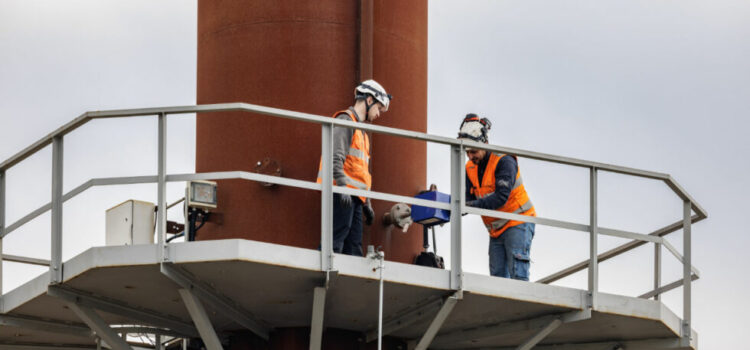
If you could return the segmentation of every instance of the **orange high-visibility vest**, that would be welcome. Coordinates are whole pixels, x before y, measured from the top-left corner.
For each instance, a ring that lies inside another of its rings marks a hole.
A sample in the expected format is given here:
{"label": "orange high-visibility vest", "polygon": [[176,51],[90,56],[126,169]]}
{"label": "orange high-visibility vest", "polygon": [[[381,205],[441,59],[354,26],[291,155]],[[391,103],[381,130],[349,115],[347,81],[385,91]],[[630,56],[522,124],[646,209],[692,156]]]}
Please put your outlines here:
{"label": "orange high-visibility vest", "polygon": [[[469,160],[466,165],[466,174],[472,184],[471,193],[477,198],[483,198],[495,192],[496,179],[495,178],[495,171],[498,164],[505,154],[499,155],[491,153],[482,179],[481,186],[478,177],[478,166]],[[520,172],[518,168],[514,185],[505,204],[496,210],[506,212],[531,216],[536,216],[535,209],[525,189]],[[482,216],[483,221],[488,230],[491,237],[497,237],[510,227],[516,226],[525,222]]]}
{"label": "orange high-visibility vest", "polygon": [[[351,144],[347,153],[343,168],[346,178],[346,186],[352,188],[366,190],[371,190],[372,177],[369,171],[370,149],[369,139],[367,134],[356,128],[353,135]],[[334,118],[341,114],[347,114],[354,122],[359,122],[352,111],[348,110],[344,110],[338,112],[333,115]],[[317,180],[317,183],[322,183],[322,158],[321,158]],[[359,196],[363,203],[366,201],[366,197]]]}

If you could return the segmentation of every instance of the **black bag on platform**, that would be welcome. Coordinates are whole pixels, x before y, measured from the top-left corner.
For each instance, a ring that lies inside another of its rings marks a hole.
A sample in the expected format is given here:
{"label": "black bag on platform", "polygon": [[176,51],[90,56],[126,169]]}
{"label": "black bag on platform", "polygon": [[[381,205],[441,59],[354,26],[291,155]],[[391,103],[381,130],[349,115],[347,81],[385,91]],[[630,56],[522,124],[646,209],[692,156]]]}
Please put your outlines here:
{"label": "black bag on platform", "polygon": [[[436,255],[436,246],[434,226],[429,227],[427,226],[423,226],[423,246],[425,250],[418,255],[415,259],[414,263],[417,265],[432,267],[443,269],[445,268],[444,261],[442,257]],[[428,229],[432,228],[433,240],[433,252],[427,251],[429,247]]]}

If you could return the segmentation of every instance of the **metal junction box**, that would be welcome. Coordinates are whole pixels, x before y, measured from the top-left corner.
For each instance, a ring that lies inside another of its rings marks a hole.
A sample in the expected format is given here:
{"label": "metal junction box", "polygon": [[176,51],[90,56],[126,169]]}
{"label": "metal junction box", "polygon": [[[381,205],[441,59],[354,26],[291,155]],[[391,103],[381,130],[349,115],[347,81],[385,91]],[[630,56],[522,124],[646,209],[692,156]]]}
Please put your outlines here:
{"label": "metal junction box", "polygon": [[155,204],[148,202],[133,200],[128,200],[106,211],[106,236],[105,242],[107,246],[129,245],[140,244],[153,244],[154,240],[155,218]]}

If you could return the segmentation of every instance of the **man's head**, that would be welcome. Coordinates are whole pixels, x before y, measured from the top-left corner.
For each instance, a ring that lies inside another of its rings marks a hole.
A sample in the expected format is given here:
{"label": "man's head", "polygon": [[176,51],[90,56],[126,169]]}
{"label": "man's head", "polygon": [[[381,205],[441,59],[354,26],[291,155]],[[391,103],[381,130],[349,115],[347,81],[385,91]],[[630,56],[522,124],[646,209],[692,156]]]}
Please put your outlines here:
{"label": "man's head", "polygon": [[[473,113],[469,113],[462,121],[458,135],[458,139],[463,139],[475,141],[477,142],[488,143],[488,132],[491,128],[492,124],[487,118],[481,118]],[[486,151],[472,148],[467,148],[467,156],[473,163],[478,164],[486,156]]]}
{"label": "man's head", "polygon": [[387,111],[393,97],[389,94],[386,91],[380,84],[373,80],[366,80],[356,87],[354,92],[355,98],[355,105],[363,103],[365,108],[365,120],[372,122],[378,118],[380,114]]}

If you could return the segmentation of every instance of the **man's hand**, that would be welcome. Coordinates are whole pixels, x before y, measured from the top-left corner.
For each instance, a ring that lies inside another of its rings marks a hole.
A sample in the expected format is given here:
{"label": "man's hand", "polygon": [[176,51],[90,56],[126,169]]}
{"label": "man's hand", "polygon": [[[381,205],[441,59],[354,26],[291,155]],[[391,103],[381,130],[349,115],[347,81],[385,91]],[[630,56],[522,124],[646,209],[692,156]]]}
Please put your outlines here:
{"label": "man's hand", "polygon": [[365,220],[365,224],[369,226],[372,225],[374,218],[375,214],[373,209],[369,203],[368,201],[367,205],[363,205],[363,213]]}
{"label": "man's hand", "polygon": [[348,208],[352,207],[352,197],[349,195],[343,194],[339,194],[339,202],[340,206],[345,207],[343,208]]}

